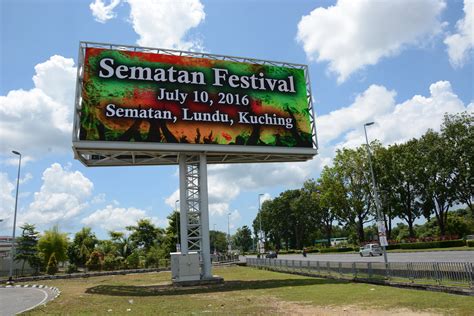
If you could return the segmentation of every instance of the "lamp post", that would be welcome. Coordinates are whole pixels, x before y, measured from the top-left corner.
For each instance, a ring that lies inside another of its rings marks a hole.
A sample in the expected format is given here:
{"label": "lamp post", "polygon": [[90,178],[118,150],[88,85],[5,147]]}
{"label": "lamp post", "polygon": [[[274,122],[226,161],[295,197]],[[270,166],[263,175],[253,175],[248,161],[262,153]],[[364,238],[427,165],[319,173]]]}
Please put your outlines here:
{"label": "lamp post", "polygon": [[230,217],[231,213],[226,214],[228,215],[228,251],[230,255],[232,248],[231,249],[231,244],[230,227]]}
{"label": "lamp post", "polygon": [[258,197],[258,205],[259,223],[259,239],[258,246],[259,248],[258,253],[261,253],[263,241],[262,223],[261,218],[261,197],[265,195],[263,194],[259,194]]}
{"label": "lamp post", "polygon": [[13,264],[15,252],[15,231],[16,225],[17,209],[18,199],[19,183],[21,164],[21,160],[22,154],[17,151],[12,151],[12,153],[19,156],[19,161],[18,170],[17,181],[16,192],[15,205],[14,214],[13,229],[11,247],[11,257],[9,273],[9,281],[12,281],[13,275]]}
{"label": "lamp post", "polygon": [[[386,244],[385,227],[382,216],[381,211],[381,205],[377,189],[374,173],[371,160],[371,153],[369,148],[369,144],[367,134],[366,127],[374,124],[374,122],[369,122],[364,124],[364,130],[366,141],[366,146],[367,152],[372,181],[373,191],[376,207],[376,212],[377,222],[379,237],[379,241],[381,245],[383,253],[385,266],[387,270],[388,265],[388,261],[386,251]],[[385,240],[381,241],[381,238],[385,238]]]}
{"label": "lamp post", "polygon": [[180,200],[176,200],[175,203],[175,209],[176,213],[175,215],[176,217],[175,222],[176,220],[177,237],[176,251],[179,252],[181,251],[180,246],[180,236],[179,231],[178,212],[178,208],[177,204],[179,201]]}

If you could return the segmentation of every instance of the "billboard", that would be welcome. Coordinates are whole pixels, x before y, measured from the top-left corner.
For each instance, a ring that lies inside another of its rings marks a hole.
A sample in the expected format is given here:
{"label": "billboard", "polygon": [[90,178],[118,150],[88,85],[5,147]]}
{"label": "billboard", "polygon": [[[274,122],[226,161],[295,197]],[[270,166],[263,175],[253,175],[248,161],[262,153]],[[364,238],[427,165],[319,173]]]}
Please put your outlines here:
{"label": "billboard", "polygon": [[159,150],[170,151],[188,150],[221,153],[230,152],[255,153],[262,154],[266,151],[283,155],[302,153],[306,156],[315,154],[316,141],[307,70],[306,66],[196,53],[117,46],[97,45],[81,43],[80,57],[81,61],[77,91],[74,144],[78,148],[87,143],[89,147],[109,149],[118,148]]}

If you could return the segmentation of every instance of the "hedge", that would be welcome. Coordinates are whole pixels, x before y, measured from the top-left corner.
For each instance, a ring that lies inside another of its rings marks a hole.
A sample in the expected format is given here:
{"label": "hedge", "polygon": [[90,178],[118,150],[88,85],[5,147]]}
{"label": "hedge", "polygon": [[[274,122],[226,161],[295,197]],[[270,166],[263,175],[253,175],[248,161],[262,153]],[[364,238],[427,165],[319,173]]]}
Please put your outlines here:
{"label": "hedge", "polygon": [[387,248],[388,250],[397,249],[421,249],[438,248],[461,247],[466,245],[464,240],[460,239],[455,240],[434,241],[426,242],[406,243],[394,244],[390,244]]}
{"label": "hedge", "polygon": [[323,248],[319,251],[322,253],[342,252],[351,252],[355,250],[351,247],[342,247],[340,248]]}
{"label": "hedge", "polygon": [[474,247],[474,240],[467,240],[466,243],[468,247]]}

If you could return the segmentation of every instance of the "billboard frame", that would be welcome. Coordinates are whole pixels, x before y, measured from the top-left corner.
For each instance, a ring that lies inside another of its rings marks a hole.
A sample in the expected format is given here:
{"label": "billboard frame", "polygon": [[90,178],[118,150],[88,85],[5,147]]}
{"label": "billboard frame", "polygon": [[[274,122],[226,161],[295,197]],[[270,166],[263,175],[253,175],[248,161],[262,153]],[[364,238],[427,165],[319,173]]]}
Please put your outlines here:
{"label": "billboard frame", "polygon": [[[249,163],[306,161],[311,159],[317,154],[318,148],[314,113],[311,92],[311,84],[307,65],[240,57],[155,48],[81,41],[79,47],[74,113],[72,141],[75,158],[87,166],[119,166],[142,165],[179,165],[179,153],[192,154],[206,153],[208,164],[223,163]],[[308,106],[312,137],[312,148],[292,147],[282,147],[239,145],[167,143],[107,141],[85,141],[79,139],[82,98],[81,99],[83,81],[85,52],[86,48],[97,48],[113,50],[159,54],[186,57],[202,58],[228,61],[302,69],[304,72],[306,84],[306,97]]]}

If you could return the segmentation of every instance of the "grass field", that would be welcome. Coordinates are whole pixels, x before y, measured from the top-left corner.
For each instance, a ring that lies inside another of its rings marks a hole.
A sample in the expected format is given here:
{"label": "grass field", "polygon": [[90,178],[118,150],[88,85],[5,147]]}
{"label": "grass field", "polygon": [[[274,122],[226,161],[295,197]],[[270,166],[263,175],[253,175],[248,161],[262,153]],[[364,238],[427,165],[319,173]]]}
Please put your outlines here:
{"label": "grass field", "polygon": [[29,315],[98,315],[102,314],[115,315],[167,315],[171,314],[258,315],[266,314],[301,315],[413,315],[417,314],[426,315],[440,314],[453,315],[474,315],[474,297],[457,296],[449,294],[394,288],[326,279],[313,278],[261,270],[245,267],[223,267],[214,269],[213,273],[224,277],[225,284],[205,287],[183,288],[170,286],[170,273],[166,272],[61,280],[41,281],[41,284],[58,287],[62,293],[55,301],[27,313]]}

